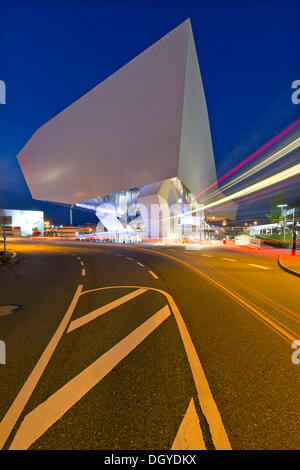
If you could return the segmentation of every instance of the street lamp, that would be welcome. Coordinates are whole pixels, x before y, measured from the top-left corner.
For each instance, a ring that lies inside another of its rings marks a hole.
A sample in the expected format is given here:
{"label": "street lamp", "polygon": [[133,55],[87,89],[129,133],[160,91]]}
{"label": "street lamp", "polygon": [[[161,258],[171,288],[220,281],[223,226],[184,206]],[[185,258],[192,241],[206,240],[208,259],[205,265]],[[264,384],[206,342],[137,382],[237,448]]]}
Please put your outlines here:
{"label": "street lamp", "polygon": [[[283,215],[284,208],[288,206],[287,204],[281,204],[277,205],[281,210],[281,218]],[[285,246],[285,241],[286,225],[286,216],[284,216],[284,231],[283,229],[284,237],[283,239],[284,243],[284,248]]]}

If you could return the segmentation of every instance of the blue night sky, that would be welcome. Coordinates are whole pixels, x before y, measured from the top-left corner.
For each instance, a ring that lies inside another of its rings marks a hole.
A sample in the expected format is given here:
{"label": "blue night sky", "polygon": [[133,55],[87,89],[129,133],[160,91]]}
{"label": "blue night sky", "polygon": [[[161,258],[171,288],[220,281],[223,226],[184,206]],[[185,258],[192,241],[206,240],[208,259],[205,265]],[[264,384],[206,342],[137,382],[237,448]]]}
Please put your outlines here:
{"label": "blue night sky", "polygon": [[[68,211],[58,206],[33,200],[15,157],[36,129],[190,16],[207,100],[217,172],[219,177],[254,151],[300,115],[300,107],[291,103],[291,82],[300,78],[300,54],[299,1],[196,1],[182,0],[138,1],[122,0],[98,1],[54,0],[48,1],[18,0],[0,0],[0,38],[1,42],[0,79],[7,83],[7,105],[0,105],[0,207],[45,210],[45,216],[55,223],[68,222]],[[87,220],[86,215],[77,212],[75,224]]]}

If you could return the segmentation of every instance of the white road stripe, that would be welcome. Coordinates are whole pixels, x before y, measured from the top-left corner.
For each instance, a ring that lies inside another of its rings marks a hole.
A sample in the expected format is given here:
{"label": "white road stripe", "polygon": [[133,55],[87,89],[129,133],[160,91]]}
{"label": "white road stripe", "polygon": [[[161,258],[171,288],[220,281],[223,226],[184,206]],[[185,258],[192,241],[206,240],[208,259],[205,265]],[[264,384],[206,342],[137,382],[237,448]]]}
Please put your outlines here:
{"label": "white road stripe", "polygon": [[154,277],[155,279],[159,279],[159,278],[156,274],[149,270],[148,273]]}
{"label": "white road stripe", "polygon": [[75,308],[82,289],[81,283],[77,288],[73,298],[66,313],[43,353],[12,404],[8,410],[0,424],[0,449],[2,448],[10,434],[23,410],[35,388],[49,361],[66,328]]}
{"label": "white road stripe", "polygon": [[235,259],[223,258],[220,259],[233,262],[237,261]]}
{"label": "white road stripe", "polygon": [[126,257],[126,259],[130,260],[134,260],[130,257]]}
{"label": "white road stripe", "polygon": [[84,276],[86,275],[86,273],[85,269],[82,269],[81,275]]}
{"label": "white road stripe", "polygon": [[165,292],[164,293],[168,300],[176,321],[184,346],[191,370],[196,388],[199,401],[202,411],[206,418],[212,438],[216,450],[231,450],[231,446],[218,409],[213,397],[203,369],[200,362],[199,358],[187,328],[180,312],[171,295]]}
{"label": "white road stripe", "polygon": [[83,260],[82,262],[81,260],[80,263],[83,267],[84,263]]}
{"label": "white road stripe", "polygon": [[[160,293],[165,296],[168,301],[175,318],[183,343],[193,377],[197,392],[199,403],[208,423],[212,437],[214,445],[217,450],[230,450],[231,446],[218,409],[213,397],[203,369],[188,330],[180,312],[171,295],[163,290],[151,287],[149,289]],[[80,295],[85,295],[91,292],[100,291],[108,289],[123,288],[128,288],[129,286],[119,286],[103,287],[85,291]],[[138,289],[144,286],[130,286],[130,287]]]}
{"label": "white road stripe", "polygon": [[171,315],[170,308],[166,305],[126,337],[101,356],[84,370],[72,379],[46,400],[25,416],[16,434],[10,447],[11,450],[21,449],[26,450],[87,393],[94,387],[115,367],[132,351],[140,344]]}
{"label": "white road stripe", "polygon": [[113,301],[95,310],[72,321],[69,326],[67,333],[72,331],[93,320],[99,316],[102,315],[119,306],[140,295],[148,290],[147,288],[140,288]]}
{"label": "white road stripe", "polygon": [[205,254],[201,254],[201,256],[208,257],[212,257],[212,255]]}
{"label": "white road stripe", "polygon": [[193,398],[192,398],[190,402],[184,417],[182,421],[172,446],[171,450],[206,450],[206,448],[201,429]]}
{"label": "white road stripe", "polygon": [[141,262],[137,262],[135,263],[142,267],[144,267],[144,264],[140,263]]}
{"label": "white road stripe", "polygon": [[262,269],[268,270],[271,268],[263,266],[255,264],[248,263],[248,265]]}

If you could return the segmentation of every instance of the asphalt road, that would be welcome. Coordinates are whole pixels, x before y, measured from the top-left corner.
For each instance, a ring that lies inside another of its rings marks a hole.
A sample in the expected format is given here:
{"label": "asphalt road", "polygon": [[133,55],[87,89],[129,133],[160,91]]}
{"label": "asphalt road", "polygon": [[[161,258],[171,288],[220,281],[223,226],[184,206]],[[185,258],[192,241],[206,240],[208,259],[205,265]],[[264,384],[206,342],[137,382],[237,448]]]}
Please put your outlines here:
{"label": "asphalt road", "polygon": [[13,266],[0,268],[0,306],[15,305],[20,308],[9,314],[0,307],[0,339],[6,343],[6,364],[0,364],[0,448],[25,449],[170,449],[300,449],[299,421],[300,415],[300,366],[292,363],[292,341],[300,338],[300,279],[280,270],[274,257],[224,248],[204,248],[198,251],[188,251],[181,247],[143,247],[53,242],[25,242],[11,245],[11,249],[21,254],[21,259]]}

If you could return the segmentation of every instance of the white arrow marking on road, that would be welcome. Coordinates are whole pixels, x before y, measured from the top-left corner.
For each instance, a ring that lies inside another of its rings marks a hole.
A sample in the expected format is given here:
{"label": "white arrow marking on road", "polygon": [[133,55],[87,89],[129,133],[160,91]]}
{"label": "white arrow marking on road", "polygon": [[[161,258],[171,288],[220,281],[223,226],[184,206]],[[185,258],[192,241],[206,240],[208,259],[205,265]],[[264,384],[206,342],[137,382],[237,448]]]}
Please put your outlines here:
{"label": "white arrow marking on road", "polygon": [[99,316],[102,315],[119,306],[140,295],[148,290],[147,288],[140,288],[113,301],[87,314],[76,319],[71,322],[67,332],[68,333],[72,331],[93,320]]}
{"label": "white arrow marking on road", "polygon": [[170,308],[166,305],[126,337],[101,356],[89,366],[28,414],[27,414],[17,432],[10,447],[11,450],[26,450],[87,393],[95,386],[115,367],[165,320],[171,315]]}
{"label": "white arrow marking on road", "polygon": [[182,421],[172,446],[171,450],[206,450],[206,448],[201,429],[198,416],[196,411],[193,398],[192,398],[190,402],[184,417]]}

